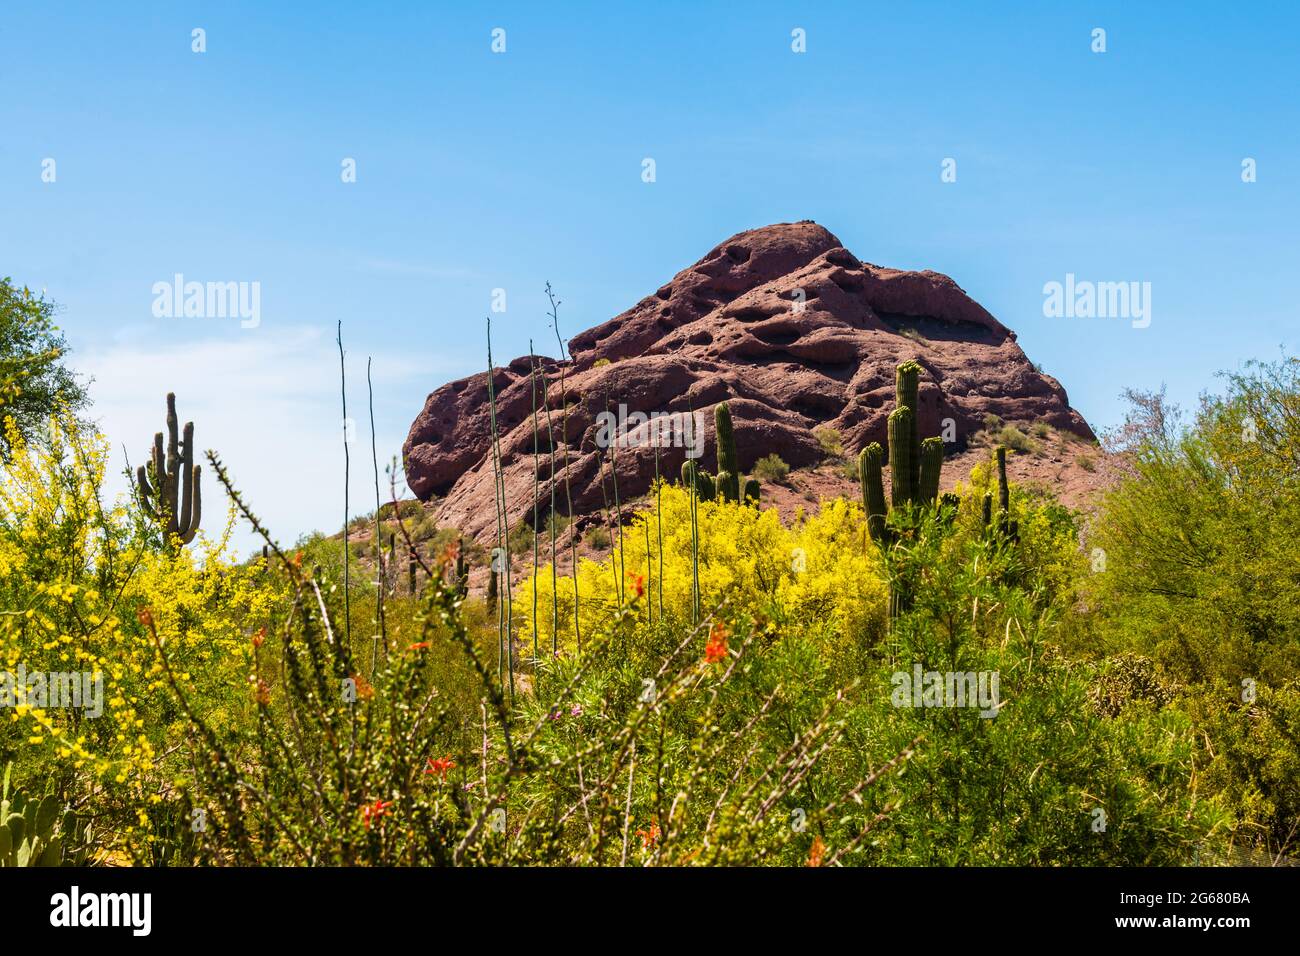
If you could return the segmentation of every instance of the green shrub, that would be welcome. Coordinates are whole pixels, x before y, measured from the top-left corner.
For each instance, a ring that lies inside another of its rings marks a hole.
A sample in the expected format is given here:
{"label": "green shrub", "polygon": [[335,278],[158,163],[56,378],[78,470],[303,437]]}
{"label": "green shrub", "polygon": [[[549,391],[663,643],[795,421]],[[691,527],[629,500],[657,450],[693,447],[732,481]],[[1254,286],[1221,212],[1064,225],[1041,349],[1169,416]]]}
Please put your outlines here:
{"label": "green shrub", "polygon": [[784,483],[790,473],[790,467],[777,454],[773,453],[757,460],[753,468],[753,476],[762,481],[778,483]]}
{"label": "green shrub", "polygon": [[996,443],[1018,452],[1033,452],[1037,446],[1031,439],[1015,425],[1006,424],[996,433]]}
{"label": "green shrub", "polygon": [[532,527],[524,520],[520,520],[508,536],[507,545],[511,554],[528,554],[532,552],[536,536]]}
{"label": "green shrub", "polygon": [[840,458],[844,456],[844,451],[841,434],[831,426],[821,426],[813,430],[813,436],[818,442],[825,456],[831,458]]}

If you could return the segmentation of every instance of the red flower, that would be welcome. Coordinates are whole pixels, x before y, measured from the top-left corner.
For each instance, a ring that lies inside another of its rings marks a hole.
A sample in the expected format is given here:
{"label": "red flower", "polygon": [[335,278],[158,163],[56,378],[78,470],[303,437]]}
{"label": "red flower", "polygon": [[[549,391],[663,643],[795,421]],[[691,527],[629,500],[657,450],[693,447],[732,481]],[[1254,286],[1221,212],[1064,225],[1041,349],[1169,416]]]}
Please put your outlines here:
{"label": "red flower", "polygon": [[648,849],[655,845],[661,834],[657,823],[652,821],[649,830],[638,829],[635,834],[642,839],[643,845],[643,849]]}
{"label": "red flower", "polygon": [[445,780],[447,771],[454,768],[457,765],[452,761],[450,757],[437,759],[429,758],[424,774],[438,774],[444,782]]}
{"label": "red flower", "polygon": [[456,561],[460,554],[460,550],[461,546],[459,540],[452,540],[443,550],[439,556],[438,563],[444,568],[451,566],[454,567]]}
{"label": "red flower", "polygon": [[430,648],[430,643],[426,641],[415,643],[409,646],[407,650],[421,650]]}
{"label": "red flower", "polygon": [[728,647],[727,643],[728,633],[726,626],[719,621],[714,623],[705,651],[705,660],[710,664],[725,660],[728,655]]}
{"label": "red flower", "polygon": [[252,641],[254,648],[259,648],[264,644],[266,633],[266,627],[261,627],[253,636]]}
{"label": "red flower", "polygon": [[372,820],[387,815],[392,804],[391,802],[378,799],[372,804],[368,804],[362,807],[361,810],[366,829],[370,829]]}
{"label": "red flower", "polygon": [[645,576],[641,574],[632,575],[632,589],[635,593],[635,597],[639,598],[644,595],[645,585]]}
{"label": "red flower", "polygon": [[815,837],[811,848],[807,866],[812,867],[821,867],[826,847],[820,836]]}

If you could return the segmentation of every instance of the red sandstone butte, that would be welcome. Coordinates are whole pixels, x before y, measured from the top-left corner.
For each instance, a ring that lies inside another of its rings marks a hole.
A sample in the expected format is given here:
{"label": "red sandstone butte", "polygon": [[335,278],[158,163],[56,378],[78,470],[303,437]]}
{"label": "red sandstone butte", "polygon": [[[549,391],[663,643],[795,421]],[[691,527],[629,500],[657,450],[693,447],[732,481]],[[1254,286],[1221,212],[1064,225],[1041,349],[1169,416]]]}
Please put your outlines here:
{"label": "red sandstone butte", "polygon": [[[982,426],[988,412],[1010,422],[1039,422],[1092,439],[1094,434],[1055,379],[1036,370],[1010,331],[945,275],[929,271],[903,271],[861,262],[821,225],[806,221],[764,227],[736,234],[627,311],[569,340],[570,361],[541,358],[556,444],[557,511],[566,514],[564,457],[576,516],[596,514],[613,492],[609,454],[596,446],[599,413],[623,405],[643,413],[700,411],[706,429],[703,467],[715,472],[712,407],[729,401],[740,463],[747,472],[758,458],[774,452],[796,469],[823,458],[813,429],[828,425],[840,431],[846,451],[855,452],[871,440],[885,443],[887,414],[894,406],[894,367],[909,358],[922,364],[918,415],[922,435],[940,434],[942,419],[953,419],[957,449]],[[486,541],[497,532],[486,372],[445,384],[429,395],[403,446],[406,477],[411,490],[424,501],[438,495],[437,520]],[[509,525],[533,518],[534,468],[530,360],[527,355],[493,371]],[[646,445],[617,448],[618,492],[623,502],[647,491],[654,477],[654,448]],[[543,416],[540,510],[543,522],[550,506],[551,463]],[[658,467],[668,477],[678,476],[686,449],[661,446]]]}

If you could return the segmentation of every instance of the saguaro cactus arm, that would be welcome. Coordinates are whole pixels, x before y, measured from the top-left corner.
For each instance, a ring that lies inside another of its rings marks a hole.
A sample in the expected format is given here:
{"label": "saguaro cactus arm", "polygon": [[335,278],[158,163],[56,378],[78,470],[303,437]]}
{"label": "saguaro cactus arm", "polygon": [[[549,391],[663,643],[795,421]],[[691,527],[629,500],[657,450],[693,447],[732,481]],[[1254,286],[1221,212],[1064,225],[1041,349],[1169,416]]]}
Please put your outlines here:
{"label": "saguaro cactus arm", "polygon": [[920,458],[919,492],[922,503],[933,504],[938,496],[944,448],[942,439],[938,437],[928,437],[921,443]]}
{"label": "saguaro cactus arm", "polygon": [[144,465],[139,465],[137,469],[137,484],[139,501],[147,517],[152,521],[157,521],[157,514],[153,503],[158,497],[158,492],[151,484],[148,478],[148,468]]}
{"label": "saguaro cactus arm", "polygon": [[714,501],[716,497],[716,487],[713,479],[706,471],[697,471],[696,480],[697,497],[701,500],[706,501]]}
{"label": "saguaro cactus arm", "polygon": [[882,476],[883,450],[879,443],[871,442],[859,454],[859,474],[864,507],[868,516],[868,526],[871,537],[874,541],[883,542],[886,524],[887,510]]}
{"label": "saguaro cactus arm", "polygon": [[910,441],[913,425],[913,412],[908,406],[899,406],[888,417],[888,434],[891,471],[891,503],[895,509],[916,500],[916,491],[912,479],[911,445]]}
{"label": "saguaro cactus arm", "polygon": [[718,473],[716,481],[716,497],[722,501],[735,502],[739,501],[739,476],[723,469]]}
{"label": "saguaro cactus arm", "polygon": [[195,464],[187,474],[186,483],[192,486],[192,510],[180,532],[182,542],[188,545],[194,538],[201,523],[201,466]]}

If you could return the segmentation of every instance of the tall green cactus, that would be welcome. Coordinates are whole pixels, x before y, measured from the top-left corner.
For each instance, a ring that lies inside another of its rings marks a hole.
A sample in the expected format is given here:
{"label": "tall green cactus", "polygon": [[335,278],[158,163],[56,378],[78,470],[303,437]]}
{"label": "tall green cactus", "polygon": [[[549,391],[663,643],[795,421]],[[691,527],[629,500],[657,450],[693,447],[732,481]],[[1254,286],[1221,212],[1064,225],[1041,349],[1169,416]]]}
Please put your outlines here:
{"label": "tall green cactus", "polygon": [[[909,360],[896,368],[896,394],[897,406],[888,418],[888,451],[873,441],[859,453],[858,467],[862,498],[872,539],[882,546],[888,546],[892,541],[887,520],[889,510],[911,505],[933,506],[938,496],[944,448],[942,438],[931,437],[921,441],[918,436],[917,411],[921,365]],[[890,500],[886,502],[881,469],[887,458],[891,469]]]}
{"label": "tall green cactus", "polygon": [[689,489],[693,486],[698,500],[758,504],[761,497],[761,483],[755,478],[747,478],[741,474],[735,443],[732,420],[728,404],[724,401],[715,406],[716,456],[719,470],[715,479],[698,467],[698,463],[689,459],[682,464],[681,477],[683,486]]}
{"label": "tall green cactus", "polygon": [[864,506],[868,516],[868,526],[871,539],[878,542],[884,542],[886,529],[887,507],[883,485],[882,472],[884,453],[880,443],[872,442],[861,451],[859,457],[859,474]]}
{"label": "tall green cactus", "polygon": [[465,552],[466,550],[464,536],[458,536],[454,570],[455,590],[462,601],[468,596],[469,568]]}
{"label": "tall green cactus", "polygon": [[998,491],[998,500],[999,510],[1004,513],[1009,509],[1009,488],[1006,471],[1006,446],[998,446],[995,451],[997,471]]}
{"label": "tall green cactus", "polygon": [[[919,382],[921,366],[914,361],[907,361],[896,367],[896,408],[910,408],[911,414],[908,433],[906,437],[906,446],[909,452],[907,484],[913,491],[913,495],[907,500],[916,501],[920,483],[920,443],[918,435],[919,405]],[[890,456],[894,453],[891,436]],[[894,464],[891,457],[891,469]]]}
{"label": "tall green cactus", "polygon": [[[998,446],[995,453],[996,457],[998,490],[999,519],[997,525],[998,533],[1007,540],[1013,542],[1018,542],[1018,522],[1011,519],[1009,503],[1009,486],[1006,469],[1006,446]],[[986,495],[985,518],[985,524],[989,523],[991,504]]]}
{"label": "tall green cactus", "polygon": [[720,477],[724,472],[737,477],[740,472],[735,443],[731,416],[728,404],[724,401],[715,406],[715,418],[717,453],[717,465]]}
{"label": "tall green cactus", "polygon": [[891,470],[891,503],[894,508],[900,508],[917,500],[916,486],[913,482],[912,458],[913,454],[912,440],[915,430],[912,408],[900,405],[888,416],[888,439]]}
{"label": "tall green cactus", "polygon": [[186,422],[179,442],[174,392],[166,395],[167,413],[166,422],[168,433],[165,456],[163,432],[156,433],[149,464],[137,467],[138,494],[141,505],[148,517],[160,526],[168,542],[178,537],[182,545],[189,544],[194,538],[200,524],[201,514],[201,467],[194,464],[193,422]]}
{"label": "tall green cactus", "polygon": [[931,436],[920,443],[920,475],[919,494],[922,502],[928,504],[934,502],[938,497],[942,462],[944,450],[942,438]]}

